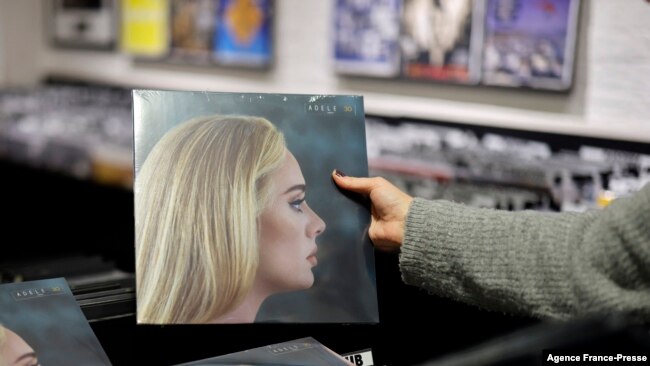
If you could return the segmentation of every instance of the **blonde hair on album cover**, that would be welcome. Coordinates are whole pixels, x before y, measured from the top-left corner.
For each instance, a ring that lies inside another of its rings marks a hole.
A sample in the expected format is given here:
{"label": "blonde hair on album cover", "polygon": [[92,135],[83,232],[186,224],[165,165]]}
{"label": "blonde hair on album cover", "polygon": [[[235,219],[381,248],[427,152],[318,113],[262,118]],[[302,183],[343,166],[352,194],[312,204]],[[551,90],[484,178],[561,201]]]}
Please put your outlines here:
{"label": "blonde hair on album cover", "polygon": [[4,358],[2,352],[3,352],[3,348],[6,341],[6,332],[5,328],[1,322],[0,325],[0,366],[5,366]]}
{"label": "blonde hair on album cover", "polygon": [[271,185],[269,174],[279,168],[285,157],[285,143],[283,135],[265,118],[247,116],[214,116],[194,118],[174,128],[164,135],[146,158],[135,181],[137,311],[138,323],[205,323],[235,309],[251,289],[259,262],[259,251],[257,218],[270,199]]}

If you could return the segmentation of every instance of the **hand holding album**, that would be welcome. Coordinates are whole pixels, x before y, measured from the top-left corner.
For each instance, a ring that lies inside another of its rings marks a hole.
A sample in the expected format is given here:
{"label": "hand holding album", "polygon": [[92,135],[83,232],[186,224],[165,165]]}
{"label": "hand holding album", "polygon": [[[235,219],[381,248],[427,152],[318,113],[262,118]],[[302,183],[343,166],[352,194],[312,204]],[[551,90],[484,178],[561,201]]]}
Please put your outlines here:
{"label": "hand holding album", "polygon": [[405,222],[409,207],[413,198],[400,190],[385,179],[380,177],[370,178],[363,178],[349,177],[336,169],[332,176],[338,186],[344,189],[359,193],[369,197],[371,201],[371,212],[372,218],[369,230],[369,236],[375,247],[383,251],[392,252],[399,250],[402,244],[405,226]]}

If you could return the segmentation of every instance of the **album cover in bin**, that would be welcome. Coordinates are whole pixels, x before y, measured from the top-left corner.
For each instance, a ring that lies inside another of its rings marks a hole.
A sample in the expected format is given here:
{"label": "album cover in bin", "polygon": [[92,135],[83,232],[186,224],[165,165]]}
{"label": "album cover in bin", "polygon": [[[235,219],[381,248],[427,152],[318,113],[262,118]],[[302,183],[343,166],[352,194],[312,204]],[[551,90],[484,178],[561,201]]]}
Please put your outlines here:
{"label": "album cover in bin", "polygon": [[0,365],[46,365],[50,366],[85,365],[112,365],[83,314],[64,278],[42,280],[4,284],[0,285]]}
{"label": "album cover in bin", "polygon": [[342,357],[332,351],[311,337],[308,337],[300,339],[266,346],[189,363],[185,363],[178,366],[206,366],[229,365],[258,366],[270,366],[279,365],[288,366],[292,365],[333,366],[347,366],[351,365]]}
{"label": "album cover in bin", "polygon": [[137,322],[150,324],[279,322],[286,323],[377,323],[378,319],[374,256],[367,234],[370,217],[367,205],[359,197],[339,191],[330,176],[336,168],[352,176],[368,176],[363,100],[360,96],[231,93],[135,90],[134,95],[134,128]]}

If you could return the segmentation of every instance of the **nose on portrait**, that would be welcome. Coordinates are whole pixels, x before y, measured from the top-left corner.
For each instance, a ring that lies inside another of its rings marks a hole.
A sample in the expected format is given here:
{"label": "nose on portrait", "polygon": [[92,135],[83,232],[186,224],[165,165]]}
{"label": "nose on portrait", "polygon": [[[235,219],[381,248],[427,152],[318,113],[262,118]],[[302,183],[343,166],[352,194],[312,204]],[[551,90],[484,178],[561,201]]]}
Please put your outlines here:
{"label": "nose on portrait", "polygon": [[326,223],[310,208],[308,208],[310,215],[310,222],[308,228],[308,233],[309,237],[314,238],[318,236],[324,232],[326,228]]}

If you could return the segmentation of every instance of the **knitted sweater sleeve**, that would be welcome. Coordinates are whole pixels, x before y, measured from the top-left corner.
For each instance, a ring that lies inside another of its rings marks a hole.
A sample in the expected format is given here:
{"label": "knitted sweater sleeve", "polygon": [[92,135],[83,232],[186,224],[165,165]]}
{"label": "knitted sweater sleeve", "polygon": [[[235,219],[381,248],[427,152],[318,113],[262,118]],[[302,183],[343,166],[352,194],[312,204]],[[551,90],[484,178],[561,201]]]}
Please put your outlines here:
{"label": "knitted sweater sleeve", "polygon": [[567,319],[571,317],[602,312],[626,311],[646,321],[650,321],[650,184],[647,185],[633,197],[617,199],[605,209],[579,213],[512,212],[474,208],[450,202],[415,199],[409,208],[400,258],[400,269],[405,283],[421,287],[433,294],[451,298],[492,310],[532,315],[541,318]]}

